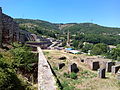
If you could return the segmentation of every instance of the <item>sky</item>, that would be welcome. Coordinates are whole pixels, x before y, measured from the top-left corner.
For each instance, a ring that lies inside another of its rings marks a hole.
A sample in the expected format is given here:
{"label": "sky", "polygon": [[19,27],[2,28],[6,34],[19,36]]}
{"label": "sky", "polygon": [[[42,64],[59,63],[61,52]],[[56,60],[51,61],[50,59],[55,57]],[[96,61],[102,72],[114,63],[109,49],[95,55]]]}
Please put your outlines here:
{"label": "sky", "polygon": [[0,0],[0,7],[2,7],[4,13],[9,15],[10,16],[14,18],[18,18],[33,19],[38,19],[48,21],[54,23],[83,23],[87,22],[94,23],[105,26],[110,27],[120,27],[120,0]]}

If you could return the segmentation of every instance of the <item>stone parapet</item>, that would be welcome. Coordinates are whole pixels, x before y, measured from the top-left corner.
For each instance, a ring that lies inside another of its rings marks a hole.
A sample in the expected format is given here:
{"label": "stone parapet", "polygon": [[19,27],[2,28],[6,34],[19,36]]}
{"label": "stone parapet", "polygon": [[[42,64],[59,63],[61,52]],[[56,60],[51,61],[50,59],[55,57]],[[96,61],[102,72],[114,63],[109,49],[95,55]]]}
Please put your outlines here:
{"label": "stone parapet", "polygon": [[38,52],[39,54],[38,69],[38,90],[57,90],[56,81],[50,67],[42,51],[40,47],[37,47]]}

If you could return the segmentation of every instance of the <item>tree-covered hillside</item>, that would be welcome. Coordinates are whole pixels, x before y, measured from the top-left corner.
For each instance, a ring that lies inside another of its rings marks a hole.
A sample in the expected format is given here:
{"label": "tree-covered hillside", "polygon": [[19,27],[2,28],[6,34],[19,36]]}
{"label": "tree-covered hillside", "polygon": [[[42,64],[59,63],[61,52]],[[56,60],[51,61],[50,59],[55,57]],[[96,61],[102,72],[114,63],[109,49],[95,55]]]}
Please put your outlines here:
{"label": "tree-covered hillside", "polygon": [[106,27],[91,23],[75,23],[59,24],[52,23],[45,21],[40,20],[24,19],[15,19],[16,22],[19,23],[20,28],[24,30],[26,30],[30,32],[34,33],[38,35],[42,35],[44,36],[51,37],[63,40],[63,42],[66,42],[66,38],[68,30],[69,30],[70,34],[71,40],[77,42],[75,41],[79,42],[79,41],[92,43],[94,44],[99,43],[103,43],[111,45],[115,45],[120,44],[120,35],[119,37],[120,32],[120,28],[116,28]]}
{"label": "tree-covered hillside", "polygon": [[70,24],[67,24],[69,25],[63,28],[62,29],[62,30],[67,31],[69,30],[70,32],[75,33],[88,33],[92,34],[90,33],[95,34],[111,34],[109,35],[113,34],[111,35],[115,34],[119,34],[120,32],[120,28],[114,28],[106,27],[91,23],[81,23],[77,24],[73,24],[70,26],[69,27]]}
{"label": "tree-covered hillside", "polygon": [[36,26],[38,26],[45,29],[54,30],[58,30],[58,28],[55,24],[45,21],[40,20],[26,19],[15,19],[16,22],[20,24],[32,24]]}
{"label": "tree-covered hillside", "polygon": [[38,35],[42,35],[49,36],[55,38],[57,37],[55,36],[58,32],[59,34],[59,29],[58,28],[55,24],[40,20],[25,19],[15,19],[15,21],[19,24],[20,28],[20,29],[30,31],[28,32],[34,33]]}
{"label": "tree-covered hillside", "polygon": [[[65,31],[65,32],[69,30],[72,34],[75,33],[73,34],[78,33],[82,33],[97,34],[105,34],[103,35],[107,34],[111,35],[115,35],[120,33],[120,28],[116,28],[106,27],[91,23],[76,23],[60,24],[51,23],[49,22],[40,20],[26,19],[15,19],[16,22],[19,23],[19,24],[22,30],[23,29],[28,30],[28,31],[36,33],[43,34],[42,31],[50,32],[48,31],[56,32]],[[32,30],[29,30],[30,29]]]}
{"label": "tree-covered hillside", "polygon": [[[56,31],[60,32],[61,30],[65,31],[69,31],[68,30],[72,33],[88,33],[92,34],[90,33],[95,34],[111,34],[109,35],[113,34],[111,35],[115,34],[119,34],[120,32],[120,28],[116,28],[106,27],[91,23],[76,23],[60,24],[51,23],[49,22],[40,20],[24,19],[15,19],[16,22],[19,23],[19,24],[22,29],[28,29],[26,28],[32,29],[34,28],[38,29],[38,31],[44,30],[51,31]],[[35,27],[40,27],[38,28]],[[36,29],[35,31],[37,31]],[[40,33],[39,31],[38,33]]]}

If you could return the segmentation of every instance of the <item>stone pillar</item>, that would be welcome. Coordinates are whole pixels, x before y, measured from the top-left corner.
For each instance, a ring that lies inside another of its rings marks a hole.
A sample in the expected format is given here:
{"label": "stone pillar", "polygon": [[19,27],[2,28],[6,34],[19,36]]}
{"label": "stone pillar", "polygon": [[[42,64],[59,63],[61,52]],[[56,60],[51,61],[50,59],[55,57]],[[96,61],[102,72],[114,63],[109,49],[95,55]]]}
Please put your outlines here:
{"label": "stone pillar", "polygon": [[119,80],[120,82],[120,69],[117,74],[117,80]]}
{"label": "stone pillar", "polygon": [[116,63],[110,61],[106,63],[106,72],[111,72],[111,70],[112,66]]}
{"label": "stone pillar", "polygon": [[73,63],[74,64],[70,64],[69,67],[69,73],[75,72],[76,74],[79,70],[77,66],[77,64]]}
{"label": "stone pillar", "polygon": [[120,65],[115,65],[117,66],[112,66],[112,70],[111,68],[112,74],[116,74],[120,68]]}
{"label": "stone pillar", "polygon": [[2,22],[2,8],[0,6],[0,47],[2,47],[2,31],[3,27]]}
{"label": "stone pillar", "polygon": [[105,68],[102,68],[98,69],[98,77],[101,78],[105,78]]}

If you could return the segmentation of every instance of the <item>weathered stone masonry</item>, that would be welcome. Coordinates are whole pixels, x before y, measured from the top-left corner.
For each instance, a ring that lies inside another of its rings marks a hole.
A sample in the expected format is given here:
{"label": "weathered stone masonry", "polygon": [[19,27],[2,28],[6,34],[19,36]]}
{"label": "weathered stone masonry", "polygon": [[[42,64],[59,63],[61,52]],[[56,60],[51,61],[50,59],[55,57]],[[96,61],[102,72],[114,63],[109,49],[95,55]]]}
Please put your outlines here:
{"label": "weathered stone masonry", "polygon": [[14,18],[11,18],[11,17],[7,15],[2,13],[2,9],[0,6],[0,46],[2,46],[2,42],[4,44],[8,44],[12,42],[19,41],[19,34],[20,32],[18,24],[12,19]]}
{"label": "weathered stone masonry", "polygon": [[2,10],[0,6],[0,46],[2,46],[2,27],[3,29],[2,20]]}

